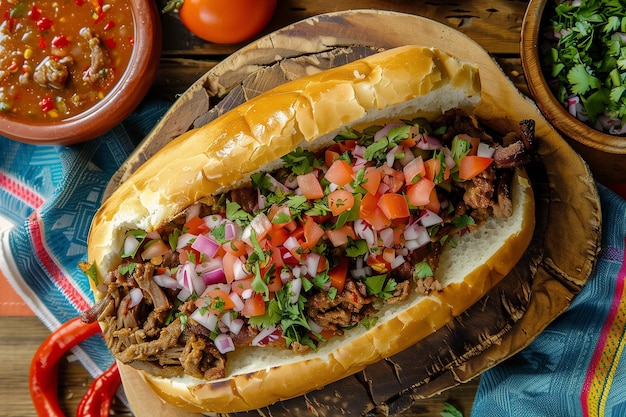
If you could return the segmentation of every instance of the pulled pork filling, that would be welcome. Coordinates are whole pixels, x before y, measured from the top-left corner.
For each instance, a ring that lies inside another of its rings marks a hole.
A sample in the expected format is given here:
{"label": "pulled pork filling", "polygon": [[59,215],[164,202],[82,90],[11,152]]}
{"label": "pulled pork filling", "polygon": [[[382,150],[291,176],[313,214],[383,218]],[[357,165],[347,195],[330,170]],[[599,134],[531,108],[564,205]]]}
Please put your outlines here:
{"label": "pulled pork filling", "polygon": [[455,235],[474,231],[490,216],[508,217],[512,212],[510,185],[514,167],[528,163],[534,148],[534,121],[522,120],[520,132],[510,133],[497,143],[467,113],[453,108],[432,123],[419,119],[369,128],[361,132],[346,129],[337,136],[335,144],[320,152],[297,149],[283,158],[284,167],[275,172],[253,174],[251,185],[199,201],[156,231],[128,230],[123,252],[123,263],[97,284],[104,296],[85,316],[105,323],[105,340],[117,360],[163,376],[187,374],[209,380],[225,377],[227,353],[241,346],[275,346],[303,353],[357,325],[373,326],[381,304],[403,302],[413,290],[426,295],[443,289],[435,277],[439,256],[445,245],[454,245]]}

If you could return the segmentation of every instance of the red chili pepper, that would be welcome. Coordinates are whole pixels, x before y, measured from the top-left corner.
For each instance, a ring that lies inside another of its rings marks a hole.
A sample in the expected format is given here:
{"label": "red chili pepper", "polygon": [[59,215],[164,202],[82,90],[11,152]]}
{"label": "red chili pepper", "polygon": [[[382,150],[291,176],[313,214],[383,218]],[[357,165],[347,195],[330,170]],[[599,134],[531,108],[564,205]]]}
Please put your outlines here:
{"label": "red chili pepper", "polygon": [[51,45],[56,48],[63,48],[69,45],[69,41],[66,36],[62,35],[58,35],[53,38],[51,42]]}
{"label": "red chili pepper", "polygon": [[49,335],[36,351],[30,366],[29,384],[31,397],[35,408],[39,416],[55,417],[64,415],[57,401],[58,375],[58,362],[70,348],[100,332],[100,328],[97,322],[86,324],[78,317],[65,323],[58,329]]}
{"label": "red chili pepper", "polygon": [[103,29],[106,31],[111,29],[115,27],[115,22],[113,20],[109,20],[104,26]]}
{"label": "red chili pepper", "polygon": [[113,50],[116,46],[116,42],[114,38],[108,38],[104,40],[104,43],[109,50]]}
{"label": "red chili pepper", "polygon": [[122,383],[120,373],[116,362],[111,367],[93,381],[89,389],[85,395],[81,400],[77,408],[77,417],[86,416],[93,417],[98,416],[105,417],[109,417],[111,402],[113,397]]}
{"label": "red chili pepper", "polygon": [[36,23],[37,28],[41,31],[45,31],[50,29],[53,25],[53,21],[50,19],[46,17],[41,17]]}
{"label": "red chili pepper", "polygon": [[41,17],[41,10],[40,10],[35,6],[34,5],[28,13],[28,17],[34,21],[38,21]]}
{"label": "red chili pepper", "polygon": [[52,98],[50,97],[44,97],[39,101],[39,105],[42,111],[44,112],[48,112],[54,109],[54,102]]}
{"label": "red chili pepper", "polygon": [[[58,361],[74,346],[100,332],[100,327],[97,322],[89,323],[84,322],[78,317],[67,322],[54,332],[48,336],[36,352],[30,365],[30,392],[38,417],[63,417],[64,413],[59,406],[57,398],[58,392]],[[77,408],[76,417],[108,417],[112,399],[121,384],[121,378],[117,364],[115,363],[93,381],[85,395],[81,400]]]}

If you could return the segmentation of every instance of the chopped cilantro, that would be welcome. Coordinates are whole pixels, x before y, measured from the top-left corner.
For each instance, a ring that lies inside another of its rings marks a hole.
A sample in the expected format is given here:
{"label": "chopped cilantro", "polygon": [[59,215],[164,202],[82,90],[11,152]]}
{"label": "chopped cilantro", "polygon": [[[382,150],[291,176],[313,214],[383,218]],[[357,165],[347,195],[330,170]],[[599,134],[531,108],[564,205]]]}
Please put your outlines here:
{"label": "chopped cilantro", "polygon": [[469,226],[474,225],[476,224],[474,220],[471,216],[467,214],[464,214],[459,216],[455,216],[452,221],[455,227],[460,229]]}
{"label": "chopped cilantro", "polygon": [[298,148],[286,155],[281,158],[287,168],[297,175],[303,175],[312,172],[314,168],[317,164],[315,156],[312,151],[305,150],[299,146]]}
{"label": "chopped cilantro", "polygon": [[133,274],[135,269],[138,263],[132,262],[129,263],[123,264],[119,266],[119,272],[123,275],[127,275],[125,274],[131,275]]}
{"label": "chopped cilantro", "polygon": [[463,415],[456,407],[449,403],[445,402],[444,403],[444,409],[445,410],[440,413],[442,417],[463,417]]}
{"label": "chopped cilantro", "polygon": [[432,269],[428,262],[424,261],[417,263],[414,267],[414,277],[419,279],[423,279],[427,277],[431,277],[434,276],[433,270]]}
{"label": "chopped cilantro", "polygon": [[346,256],[354,258],[365,255],[368,251],[368,246],[366,241],[361,239],[357,240],[354,240],[348,237],[348,244],[346,250]]}
{"label": "chopped cilantro", "polygon": [[226,217],[230,220],[235,222],[243,226],[248,224],[252,219],[252,215],[244,211],[238,203],[230,201],[226,201]]}
{"label": "chopped cilantro", "polygon": [[397,285],[396,281],[391,278],[388,278],[386,274],[381,274],[363,278],[363,282],[364,282],[366,286],[367,292],[370,295],[374,295],[384,300],[386,300],[392,296],[394,292]]}

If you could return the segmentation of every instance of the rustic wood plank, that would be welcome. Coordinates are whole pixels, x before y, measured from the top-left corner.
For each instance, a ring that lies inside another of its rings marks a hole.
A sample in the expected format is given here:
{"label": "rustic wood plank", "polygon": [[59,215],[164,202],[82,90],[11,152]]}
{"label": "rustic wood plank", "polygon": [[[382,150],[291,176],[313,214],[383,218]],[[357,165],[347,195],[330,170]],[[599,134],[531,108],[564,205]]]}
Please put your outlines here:
{"label": "rustic wood plank", "polygon": [[[445,24],[466,34],[494,54],[519,54],[519,39],[523,15],[528,1],[520,0],[497,1],[487,0],[461,1],[419,1],[357,0],[349,1],[323,0],[279,0],[277,9],[271,21],[259,36],[269,33],[285,26],[322,13],[360,9],[374,9],[387,10],[424,16]],[[206,42],[188,33],[184,28],[178,16],[174,14],[166,14],[162,19],[165,34],[164,49],[166,55],[225,55],[235,51],[244,44],[228,45],[219,45]],[[158,0],[161,5],[166,0]],[[168,36],[173,33],[177,36]]]}

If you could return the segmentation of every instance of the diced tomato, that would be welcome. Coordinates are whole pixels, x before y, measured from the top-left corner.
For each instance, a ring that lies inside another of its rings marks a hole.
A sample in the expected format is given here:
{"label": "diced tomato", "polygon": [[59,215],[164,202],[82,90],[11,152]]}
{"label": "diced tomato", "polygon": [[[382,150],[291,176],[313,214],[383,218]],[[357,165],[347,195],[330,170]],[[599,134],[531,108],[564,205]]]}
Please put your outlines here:
{"label": "diced tomato", "polygon": [[222,260],[224,271],[226,278],[227,282],[230,283],[235,280],[235,273],[234,268],[235,262],[240,258],[232,253],[226,252],[223,257]]}
{"label": "diced tomato", "polygon": [[410,216],[410,214],[407,200],[403,195],[394,193],[386,193],[381,196],[378,201],[378,206],[386,217],[390,219],[404,218]]}
{"label": "diced tomato", "polygon": [[[436,158],[432,158],[424,162],[426,172],[425,176],[432,181],[435,182],[435,180],[441,173],[441,160]],[[450,172],[449,168],[446,166],[443,173],[443,179],[445,180],[449,178]]]}
{"label": "diced tomato", "polygon": [[370,224],[375,230],[379,231],[390,226],[391,225],[391,221],[383,212],[380,208],[376,207],[374,210],[366,215],[362,215],[361,218]]}
{"label": "diced tomato", "polygon": [[338,265],[330,269],[328,274],[329,274],[331,286],[337,289],[338,294],[342,292],[345,284],[348,272],[349,265],[348,258],[342,257],[339,262]]}
{"label": "diced tomato", "polygon": [[207,307],[209,311],[215,314],[218,314],[223,311],[227,310],[231,310],[236,306],[232,300],[224,290],[218,289],[213,289],[208,291],[204,295],[204,302],[202,305]]}
{"label": "diced tomato", "polygon": [[407,187],[417,182],[420,178],[425,176],[426,172],[422,156],[418,156],[418,157],[412,160],[404,166],[403,171]]}
{"label": "diced tomato", "polygon": [[433,181],[423,176],[420,180],[413,184],[408,185],[406,192],[407,198],[409,203],[413,206],[419,207],[424,206],[430,203],[431,199],[431,192],[434,190],[435,184]]}
{"label": "diced tomato", "polygon": [[381,172],[377,169],[370,169],[365,172],[361,186],[366,189],[368,193],[374,195],[377,191],[379,187],[381,180]]}
{"label": "diced tomato", "polygon": [[283,284],[282,280],[278,274],[273,275],[268,281],[267,285],[270,292],[274,293],[278,291],[282,288]]}
{"label": "diced tomato", "polygon": [[225,253],[229,253],[237,257],[242,256],[246,254],[246,246],[244,242],[238,239],[232,239],[232,240],[223,244],[222,247],[224,249]]}
{"label": "diced tomato", "polygon": [[325,166],[330,167],[334,161],[338,158],[339,158],[340,154],[338,151],[332,148],[329,148],[325,150]]}
{"label": "diced tomato", "polygon": [[303,249],[309,249],[314,247],[317,243],[324,235],[324,230],[312,217],[307,217],[305,222],[303,226],[304,236],[304,241],[302,245]]}
{"label": "diced tomato", "polygon": [[405,147],[410,148],[414,147],[417,143],[416,139],[415,139],[419,133],[419,127],[417,126],[412,126],[409,130],[409,134],[407,139],[401,140],[400,145]]}
{"label": "diced tomato", "polygon": [[231,287],[231,291],[236,293],[241,296],[243,292],[247,290],[252,289],[252,284],[254,277],[243,279],[232,282]]}
{"label": "diced tomato", "polygon": [[356,236],[353,227],[349,225],[345,225],[340,228],[336,229],[330,229],[326,231],[326,235],[335,248],[336,247],[346,245],[348,242],[348,237],[353,238],[351,239],[356,239]]}
{"label": "diced tomato", "polygon": [[466,141],[470,142],[470,149],[468,153],[468,155],[476,155],[477,153],[480,142],[480,138],[469,136],[471,135],[465,134],[459,134],[456,136],[460,139],[466,140]]}
{"label": "diced tomato", "polygon": [[342,189],[338,189],[328,194],[328,204],[332,214],[336,216],[352,208],[354,204],[354,197],[352,193],[346,190]]}
{"label": "diced tomato", "polygon": [[338,142],[339,151],[341,152],[341,153],[354,150],[355,146],[356,146],[357,142],[356,140],[345,140]]}
{"label": "diced tomato", "polygon": [[465,157],[461,158],[459,166],[459,178],[466,180],[471,179],[483,171],[493,162],[492,158],[473,155],[466,155]]}
{"label": "diced tomato", "polygon": [[[297,223],[294,219],[288,206],[273,205],[268,212],[267,216],[272,223],[272,227],[277,228],[284,228],[291,232],[297,227]],[[285,222],[278,222],[283,219],[289,219]]]}
{"label": "diced tomato", "polygon": [[265,312],[265,302],[262,294],[255,294],[249,298],[244,300],[244,306],[241,312],[242,315],[248,317],[253,317],[263,315]]}
{"label": "diced tomato", "polygon": [[431,191],[430,196],[430,202],[423,207],[435,213],[439,213],[441,209],[441,204],[437,193],[437,189],[435,188]]}
{"label": "diced tomato", "polygon": [[325,178],[332,183],[342,186],[348,184],[352,181],[353,177],[352,178],[353,172],[352,167],[349,163],[342,159],[336,159],[332,164],[327,171],[325,175]]}
{"label": "diced tomato", "polygon": [[272,245],[279,246],[283,244],[287,239],[291,235],[287,229],[281,227],[279,228],[274,227],[268,232],[267,237]]}
{"label": "diced tomato", "polygon": [[324,197],[324,192],[322,187],[315,173],[312,172],[307,174],[297,176],[296,179],[299,188],[302,194],[308,199],[320,199]]}
{"label": "diced tomato", "polygon": [[189,233],[197,235],[205,233],[210,230],[205,223],[203,219],[198,216],[194,216],[185,223],[184,226],[185,230]]}
{"label": "diced tomato", "polygon": [[379,273],[384,273],[390,271],[390,264],[384,259],[382,255],[370,255],[367,259],[366,263],[374,270]]}
{"label": "diced tomato", "polygon": [[382,177],[382,182],[387,185],[389,192],[396,193],[403,187],[405,182],[404,173],[389,167],[386,165],[384,165],[379,168],[384,175]]}
{"label": "diced tomato", "polygon": [[377,205],[379,196],[368,193],[362,197],[361,202],[359,209],[361,217],[362,217],[371,213],[377,208]]}

